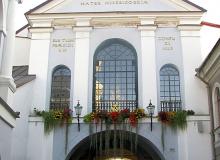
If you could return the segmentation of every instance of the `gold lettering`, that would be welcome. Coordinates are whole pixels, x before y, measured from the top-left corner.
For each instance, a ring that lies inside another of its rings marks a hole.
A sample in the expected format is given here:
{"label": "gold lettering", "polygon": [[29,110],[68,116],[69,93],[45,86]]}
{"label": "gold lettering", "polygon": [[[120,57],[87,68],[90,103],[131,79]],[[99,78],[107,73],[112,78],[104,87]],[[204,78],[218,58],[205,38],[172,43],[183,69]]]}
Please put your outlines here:
{"label": "gold lettering", "polygon": [[125,5],[123,4],[132,5],[137,5],[144,4],[148,4],[148,0],[108,0],[104,2],[96,0],[92,1],[93,0],[89,1],[84,1],[80,3],[82,7],[83,6],[87,6],[100,5]]}
{"label": "gold lettering", "polygon": [[75,40],[70,38],[64,38],[60,39],[53,39],[52,42],[52,47],[56,49],[58,49],[56,50],[60,53],[67,52],[68,47],[69,48],[73,48],[74,46],[74,44]]}

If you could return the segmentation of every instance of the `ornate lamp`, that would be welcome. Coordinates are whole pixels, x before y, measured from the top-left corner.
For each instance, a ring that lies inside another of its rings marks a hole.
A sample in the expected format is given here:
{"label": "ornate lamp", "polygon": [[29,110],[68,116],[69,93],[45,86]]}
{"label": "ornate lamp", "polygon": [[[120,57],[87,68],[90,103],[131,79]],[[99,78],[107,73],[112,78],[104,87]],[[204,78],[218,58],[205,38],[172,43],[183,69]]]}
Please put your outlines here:
{"label": "ornate lamp", "polygon": [[155,108],[154,104],[153,106],[150,99],[150,102],[148,106],[146,107],[149,114],[150,114],[151,120],[151,132],[152,130],[152,119],[154,112]]}
{"label": "ornate lamp", "polygon": [[78,102],[76,106],[75,107],[74,106],[77,117],[78,123],[78,131],[80,131],[79,115],[80,117],[82,110],[82,108],[83,108],[80,104],[78,99]]}

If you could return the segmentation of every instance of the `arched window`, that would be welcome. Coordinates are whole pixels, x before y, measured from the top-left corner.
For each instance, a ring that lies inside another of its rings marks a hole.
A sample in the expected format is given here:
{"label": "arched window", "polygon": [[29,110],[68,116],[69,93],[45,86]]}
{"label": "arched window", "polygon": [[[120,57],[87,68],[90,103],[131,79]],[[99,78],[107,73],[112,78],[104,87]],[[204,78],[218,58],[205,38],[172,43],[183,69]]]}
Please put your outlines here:
{"label": "arched window", "polygon": [[181,97],[180,84],[180,80],[179,73],[177,69],[171,65],[166,65],[162,67],[160,71],[160,95],[161,111],[176,111],[180,109],[181,109]]}
{"label": "arched window", "polygon": [[94,56],[94,64],[93,95],[93,110],[104,110],[109,111],[112,105],[115,104],[119,105],[121,109],[130,108],[128,109],[132,110],[136,109],[138,105],[137,76],[137,58],[136,52],[132,45],[125,41],[120,39],[111,39],[103,42],[97,49]]}
{"label": "arched window", "polygon": [[63,66],[59,66],[55,68],[52,75],[51,93],[50,104],[50,109],[58,109],[69,108],[70,104],[70,90],[71,76],[71,72],[67,67]]}

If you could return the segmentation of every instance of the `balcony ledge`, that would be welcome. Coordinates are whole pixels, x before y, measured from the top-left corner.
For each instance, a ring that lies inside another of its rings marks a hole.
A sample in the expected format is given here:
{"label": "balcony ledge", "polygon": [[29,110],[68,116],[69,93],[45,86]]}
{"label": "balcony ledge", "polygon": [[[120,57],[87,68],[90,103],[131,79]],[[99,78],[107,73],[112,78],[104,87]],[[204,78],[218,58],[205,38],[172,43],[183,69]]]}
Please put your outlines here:
{"label": "balcony ledge", "polygon": [[[210,121],[210,116],[208,115],[194,115],[192,116],[188,116],[187,119],[188,122],[201,121]],[[29,115],[29,122],[43,122],[43,121],[42,117],[36,116],[31,115],[30,117]],[[150,123],[150,118],[145,118],[139,121],[140,124],[145,123]],[[158,119],[157,117],[153,117],[153,123],[158,123]],[[74,116],[73,119],[72,123],[75,124],[73,123],[78,123],[77,120],[76,116],[75,118]],[[83,117],[80,117],[80,123],[84,123],[83,121]]]}

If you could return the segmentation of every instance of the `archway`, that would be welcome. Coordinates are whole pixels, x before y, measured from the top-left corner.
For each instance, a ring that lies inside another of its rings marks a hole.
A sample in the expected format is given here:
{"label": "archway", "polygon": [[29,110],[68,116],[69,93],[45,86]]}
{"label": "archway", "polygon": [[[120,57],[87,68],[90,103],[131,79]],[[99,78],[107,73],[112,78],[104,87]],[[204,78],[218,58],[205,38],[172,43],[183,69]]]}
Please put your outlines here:
{"label": "archway", "polygon": [[[124,149],[120,148],[120,142],[119,138],[120,134],[117,134],[116,140],[117,144],[116,147],[113,145],[114,141],[114,132],[116,132],[112,130],[110,134],[110,141],[109,148],[106,149],[105,142],[106,137],[104,135],[101,139],[99,137],[98,139],[96,143],[97,147],[94,149],[91,144],[93,140],[92,141],[92,137],[97,137],[95,136],[100,137],[101,133],[103,136],[107,131],[100,132],[89,136],[84,139],[73,148],[66,158],[66,160],[114,160],[163,160],[165,159],[161,153],[153,143],[144,137],[132,132],[127,131],[123,131],[124,136],[125,135],[130,135],[125,139],[123,148]],[[137,148],[135,150],[135,140]]]}

